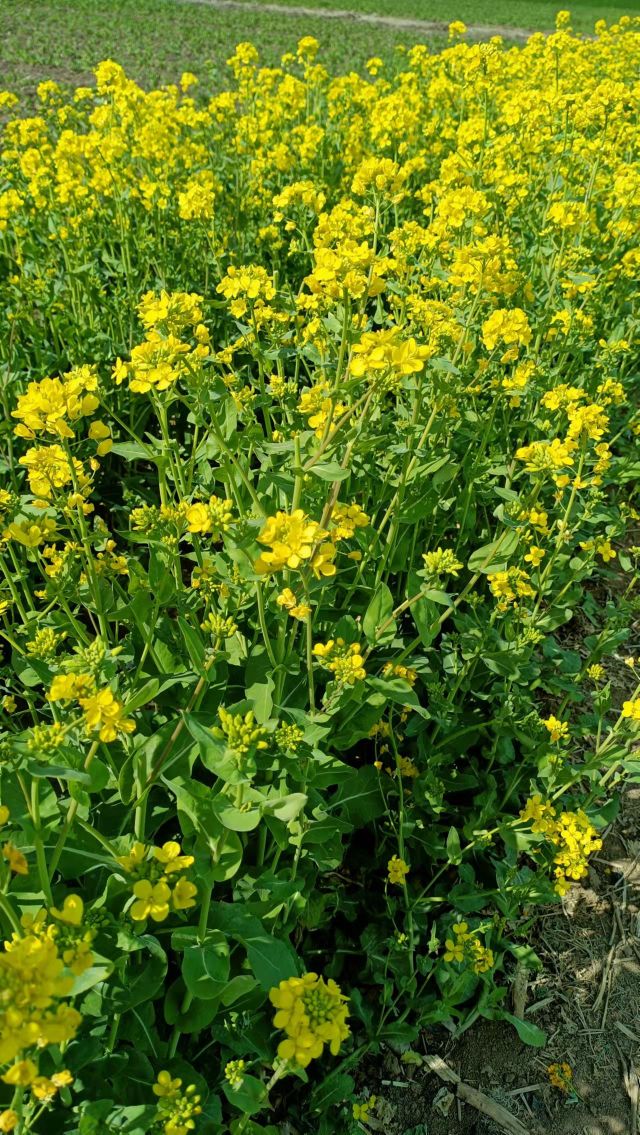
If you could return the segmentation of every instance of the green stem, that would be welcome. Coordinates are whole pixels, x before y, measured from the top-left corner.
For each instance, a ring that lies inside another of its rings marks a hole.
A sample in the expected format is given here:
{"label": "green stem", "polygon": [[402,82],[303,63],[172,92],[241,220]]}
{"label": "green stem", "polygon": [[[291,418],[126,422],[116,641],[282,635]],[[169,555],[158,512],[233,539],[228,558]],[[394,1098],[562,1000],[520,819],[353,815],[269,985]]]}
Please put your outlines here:
{"label": "green stem", "polygon": [[48,907],[53,906],[53,901],[41,830],[41,824],[39,794],[39,780],[34,777],[31,786],[31,813],[34,830],[34,842],[38,872],[41,887]]}
{"label": "green stem", "polygon": [[[57,866],[63,851],[70,832],[79,806],[77,801],[72,800],[67,811],[67,815],[54,850],[49,864],[48,875],[49,879],[52,880]],[[84,771],[88,770],[97,752],[100,742],[94,741],[89,750],[83,766]]]}

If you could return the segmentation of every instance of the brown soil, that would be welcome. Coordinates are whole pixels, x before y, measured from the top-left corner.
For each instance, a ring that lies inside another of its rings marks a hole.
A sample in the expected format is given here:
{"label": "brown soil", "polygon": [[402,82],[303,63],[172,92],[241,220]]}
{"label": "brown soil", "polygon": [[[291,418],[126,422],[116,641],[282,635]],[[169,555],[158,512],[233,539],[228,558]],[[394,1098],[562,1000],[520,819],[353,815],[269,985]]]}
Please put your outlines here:
{"label": "brown soil", "polygon": [[[524,1017],[546,1030],[549,1039],[543,1049],[524,1046],[509,1023],[482,1021],[457,1039],[425,1034],[422,1051],[439,1054],[465,1083],[483,1092],[515,1115],[530,1135],[638,1135],[638,1072],[640,1068],[640,789],[631,789],[626,795],[621,816],[592,864],[586,885],[574,887],[561,905],[541,915],[532,943],[543,963],[542,972],[530,976]],[[387,1052],[376,1068],[368,1068],[368,1079],[379,1099],[376,1128],[388,1135],[501,1135],[505,1130],[470,1106],[446,1096],[448,1088],[436,1075],[418,1067],[407,1068],[394,1053]],[[549,1085],[547,1069],[552,1062],[567,1062],[572,1070],[576,1092],[569,1097]]]}

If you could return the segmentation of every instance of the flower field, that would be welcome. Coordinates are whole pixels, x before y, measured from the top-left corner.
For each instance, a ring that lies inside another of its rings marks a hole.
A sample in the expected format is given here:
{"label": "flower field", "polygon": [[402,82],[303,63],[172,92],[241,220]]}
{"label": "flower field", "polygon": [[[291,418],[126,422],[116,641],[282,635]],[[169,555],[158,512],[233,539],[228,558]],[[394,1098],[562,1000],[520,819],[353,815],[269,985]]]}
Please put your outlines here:
{"label": "flower field", "polygon": [[0,1132],[45,1135],[327,1135],[384,1129],[358,1065],[387,1046],[409,1052],[425,1028],[462,1029],[479,1017],[508,1021],[525,1044],[544,1044],[542,1029],[511,1011],[507,989],[514,971],[537,967],[530,932],[535,911],[581,885],[628,778],[639,779],[640,679],[636,680],[638,581],[640,150],[639,20],[626,20],[581,39],[560,12],[555,33],[515,46],[467,43],[457,22],[439,54],[419,45],[341,77],[330,74],[311,35],[269,69],[249,42],[229,58],[227,88],[212,94],[194,75],[147,93],[113,61],[98,63],[92,87],[40,83],[36,113],[23,114],[10,92],[0,93],[1,509],[0,839]]}

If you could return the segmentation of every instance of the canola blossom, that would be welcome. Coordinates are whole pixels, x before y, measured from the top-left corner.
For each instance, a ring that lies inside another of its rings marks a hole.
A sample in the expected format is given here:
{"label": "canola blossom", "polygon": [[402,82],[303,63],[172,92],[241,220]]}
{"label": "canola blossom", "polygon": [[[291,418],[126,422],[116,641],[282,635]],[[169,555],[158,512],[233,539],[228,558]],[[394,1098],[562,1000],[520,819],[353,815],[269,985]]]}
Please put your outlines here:
{"label": "canola blossom", "polygon": [[[581,39],[560,12],[555,31],[513,47],[499,38],[470,44],[457,20],[442,52],[417,44],[359,74],[330,75],[313,36],[268,69],[251,43],[236,46],[222,90],[195,76],[146,92],[113,60],[98,63],[93,84],[70,91],[46,80],[32,112],[0,93],[0,361],[5,425],[0,442],[0,923],[0,1131],[39,1135],[137,1130],[145,1135],[240,1134],[286,1121],[302,1135],[384,1121],[386,1099],[356,1090],[355,1058],[398,1043],[410,1047],[430,1023],[464,1029],[484,1003],[499,1020],[526,912],[580,887],[628,771],[640,724],[640,688],[630,631],[638,616],[638,228],[640,221],[640,21],[624,18]],[[570,1092],[569,1065],[551,1065],[550,1083]]]}

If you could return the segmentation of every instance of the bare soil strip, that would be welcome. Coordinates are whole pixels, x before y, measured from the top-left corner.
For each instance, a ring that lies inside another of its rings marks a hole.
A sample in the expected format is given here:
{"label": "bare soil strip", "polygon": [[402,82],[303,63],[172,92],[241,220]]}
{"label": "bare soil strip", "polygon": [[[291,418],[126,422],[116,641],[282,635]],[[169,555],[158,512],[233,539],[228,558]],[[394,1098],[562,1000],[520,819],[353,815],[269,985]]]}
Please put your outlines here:
{"label": "bare soil strip", "polygon": [[[176,0],[180,3],[197,3],[220,9],[228,9],[259,13],[272,13],[276,15],[348,21],[422,32],[428,35],[446,35],[449,27],[445,22],[427,21],[409,17],[398,17],[339,9],[316,8],[299,5],[294,6],[258,0]],[[468,34],[475,39],[488,39],[495,35],[511,40],[525,41],[533,34],[530,30],[499,25],[468,25]]]}

